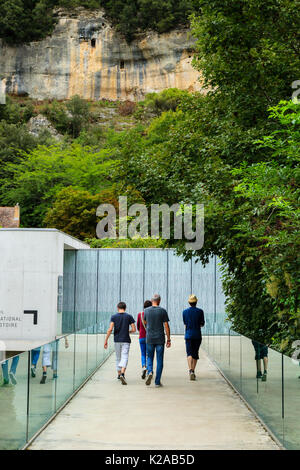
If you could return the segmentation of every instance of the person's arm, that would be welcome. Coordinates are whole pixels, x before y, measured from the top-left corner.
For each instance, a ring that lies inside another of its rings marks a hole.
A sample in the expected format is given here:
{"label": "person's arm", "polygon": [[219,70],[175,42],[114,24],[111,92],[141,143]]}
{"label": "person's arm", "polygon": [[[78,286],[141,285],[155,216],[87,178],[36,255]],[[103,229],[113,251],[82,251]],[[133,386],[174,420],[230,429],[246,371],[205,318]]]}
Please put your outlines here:
{"label": "person's arm", "polygon": [[108,340],[113,330],[114,326],[114,322],[111,322],[108,330],[106,336],[104,344],[104,348],[107,349],[108,345]]}
{"label": "person's arm", "polygon": [[130,329],[129,334],[132,334],[136,332],[136,327],[134,322],[130,324],[131,328],[131,331]]}
{"label": "person's arm", "polygon": [[166,322],[165,321],[164,326],[167,338],[167,343],[166,347],[169,348],[171,346],[170,329],[169,324],[170,323]]}
{"label": "person's arm", "polygon": [[204,313],[202,310],[201,315],[201,320],[200,321],[201,327],[204,327],[205,326],[205,322]]}
{"label": "person's arm", "polygon": [[141,317],[141,313],[139,313],[137,321],[137,328],[139,332],[140,330]]}

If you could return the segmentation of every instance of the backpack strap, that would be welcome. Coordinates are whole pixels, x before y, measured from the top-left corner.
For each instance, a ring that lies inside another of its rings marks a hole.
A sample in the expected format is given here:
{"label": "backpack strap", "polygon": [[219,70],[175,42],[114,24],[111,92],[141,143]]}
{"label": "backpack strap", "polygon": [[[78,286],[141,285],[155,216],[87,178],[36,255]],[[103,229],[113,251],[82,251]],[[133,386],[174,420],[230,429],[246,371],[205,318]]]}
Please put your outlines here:
{"label": "backpack strap", "polygon": [[144,315],[143,317],[144,313],[145,312],[141,312],[141,321],[144,328],[146,331],[146,326],[144,320]]}

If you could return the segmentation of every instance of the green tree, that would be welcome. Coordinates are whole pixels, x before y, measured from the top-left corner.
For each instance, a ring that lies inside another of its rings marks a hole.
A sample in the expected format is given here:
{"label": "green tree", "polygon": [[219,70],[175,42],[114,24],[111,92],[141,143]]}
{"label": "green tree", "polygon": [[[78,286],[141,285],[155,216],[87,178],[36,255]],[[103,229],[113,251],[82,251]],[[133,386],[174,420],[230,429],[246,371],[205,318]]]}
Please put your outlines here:
{"label": "green tree", "polygon": [[0,37],[10,44],[19,43],[41,39],[51,33],[56,22],[53,13],[53,6],[55,2],[50,0],[0,0],[1,17],[0,18]]}
{"label": "green tree", "polygon": [[18,163],[9,163],[4,167],[14,177],[0,180],[0,196],[3,203],[8,204],[14,204],[17,200],[21,207],[22,225],[28,227],[38,227],[42,225],[46,212],[55,199],[57,193],[65,187],[72,186],[76,189],[84,189],[94,194],[111,186],[111,178],[110,174],[116,162],[112,157],[110,149],[96,152],[91,148],[74,144],[67,146],[57,144],[50,146],[39,146],[31,152],[22,155],[22,160]]}
{"label": "green tree", "polygon": [[227,0],[199,0],[201,15],[194,15],[192,23],[192,31],[197,40],[194,66],[201,72],[206,86],[225,103],[228,109],[228,114],[234,114],[237,121],[247,128],[257,124],[261,118],[265,120],[267,116],[267,108],[283,99],[290,99],[292,92],[291,85],[298,77],[300,66],[300,26],[299,5],[297,0],[241,0],[237,1]]}
{"label": "green tree", "polygon": [[82,239],[95,237],[96,233],[96,228],[98,220],[96,213],[97,208],[100,204],[107,203],[111,204],[117,207],[117,197],[112,189],[104,190],[94,195],[88,191],[74,188],[70,186],[59,191],[56,196],[52,207],[48,209],[44,221],[45,227],[53,227],[61,230],[75,237]]}

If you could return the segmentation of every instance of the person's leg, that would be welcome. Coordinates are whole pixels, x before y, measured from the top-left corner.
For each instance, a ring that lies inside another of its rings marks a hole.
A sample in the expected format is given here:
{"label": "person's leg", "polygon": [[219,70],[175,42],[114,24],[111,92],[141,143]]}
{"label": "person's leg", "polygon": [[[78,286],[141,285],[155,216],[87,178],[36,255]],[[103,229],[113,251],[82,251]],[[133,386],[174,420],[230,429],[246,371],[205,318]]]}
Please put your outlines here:
{"label": "person's leg", "polygon": [[17,368],[19,362],[20,356],[18,355],[19,356],[15,356],[12,360],[10,371],[11,372],[14,374],[16,374]]}
{"label": "person's leg", "polygon": [[121,358],[121,343],[116,343],[118,342],[114,343],[115,348],[116,360],[116,366],[118,377],[119,380],[121,373],[121,368],[119,364],[120,364]]}
{"label": "person's leg", "polygon": [[129,355],[130,343],[122,343],[121,346],[121,360],[119,364],[121,368],[121,381],[123,385],[127,385],[127,383],[125,377],[126,367],[127,369]]}
{"label": "person's leg", "polygon": [[9,380],[8,365],[8,360],[7,360],[1,364],[2,368],[4,384],[5,385],[9,384]]}
{"label": "person's leg", "polygon": [[145,379],[147,371],[146,362],[146,338],[140,338],[139,340],[141,353],[142,371],[142,376],[141,374],[142,379]]}
{"label": "person's leg", "polygon": [[262,349],[262,355],[264,368],[264,372],[262,377],[262,381],[266,381],[267,379],[268,360],[268,350],[267,346],[264,346]]}
{"label": "person's leg", "polygon": [[47,375],[47,367],[51,366],[51,353],[52,349],[51,348],[51,344],[48,344],[43,347],[42,365],[43,373],[42,378],[40,382],[40,384],[44,384],[46,383]]}
{"label": "person's leg", "polygon": [[52,352],[52,366],[51,366],[53,373],[53,379],[57,379],[58,377],[58,355],[59,341],[57,341],[53,343]]}
{"label": "person's leg", "polygon": [[15,356],[12,360],[9,376],[11,381],[13,385],[16,385],[17,383],[16,374],[17,368],[19,361],[20,356]]}
{"label": "person's leg", "polygon": [[194,369],[193,362],[192,342],[192,340],[191,339],[187,339],[185,340],[186,348],[187,358],[189,373],[190,379],[192,379],[191,374],[192,374]]}
{"label": "person's leg", "polygon": [[190,355],[188,356],[187,357],[188,367],[189,371],[193,369],[193,359],[191,355]]}
{"label": "person's leg", "polygon": [[145,338],[141,338],[139,339],[141,354],[141,358],[142,368],[146,367],[146,340]]}
{"label": "person's leg", "polygon": [[164,357],[164,344],[160,345],[156,345],[156,356],[157,364],[155,381],[155,385],[159,386],[161,383],[161,377],[163,369]]}
{"label": "person's leg", "polygon": [[199,350],[201,345],[202,339],[194,339],[196,340],[192,340],[192,370],[195,376],[195,371],[197,364],[198,359],[199,361]]}
{"label": "person's leg", "polygon": [[31,370],[31,374],[34,379],[36,376],[36,368],[40,355],[41,348],[36,348],[31,351],[31,363],[32,365]]}
{"label": "person's leg", "polygon": [[152,344],[148,344],[147,342],[147,374],[146,385],[150,385],[151,383],[152,378],[153,374],[153,365],[155,346]]}

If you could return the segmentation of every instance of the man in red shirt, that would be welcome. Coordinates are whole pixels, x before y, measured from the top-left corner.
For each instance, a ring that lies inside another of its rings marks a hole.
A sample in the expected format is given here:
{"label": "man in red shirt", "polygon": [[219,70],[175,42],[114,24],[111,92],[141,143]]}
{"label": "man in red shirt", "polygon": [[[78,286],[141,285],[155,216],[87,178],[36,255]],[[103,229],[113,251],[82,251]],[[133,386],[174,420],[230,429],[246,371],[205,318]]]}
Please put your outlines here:
{"label": "man in red shirt", "polygon": [[[146,367],[146,332],[144,320],[144,311],[138,314],[137,324],[137,328],[139,332],[139,340],[141,352],[142,372],[142,379],[145,379],[146,375],[147,368]],[[144,309],[148,308],[148,307],[152,306],[152,302],[150,300],[146,300],[144,303]]]}

